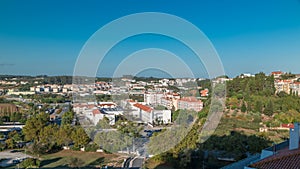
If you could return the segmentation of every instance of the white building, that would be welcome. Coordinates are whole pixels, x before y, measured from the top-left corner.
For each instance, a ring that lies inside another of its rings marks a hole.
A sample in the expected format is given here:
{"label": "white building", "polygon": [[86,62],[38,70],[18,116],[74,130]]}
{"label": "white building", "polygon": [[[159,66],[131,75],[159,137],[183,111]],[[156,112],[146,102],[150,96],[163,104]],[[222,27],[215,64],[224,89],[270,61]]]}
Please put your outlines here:
{"label": "white building", "polygon": [[148,106],[137,103],[132,106],[136,107],[135,113],[138,113],[139,118],[145,123],[149,123],[153,124],[154,123],[161,122],[165,124],[171,123],[171,110],[155,110],[152,108]]}
{"label": "white building", "polygon": [[149,93],[145,93],[144,96],[144,102],[149,105],[157,105],[161,104],[161,100],[164,96],[164,94],[162,93],[158,93],[153,92]]}

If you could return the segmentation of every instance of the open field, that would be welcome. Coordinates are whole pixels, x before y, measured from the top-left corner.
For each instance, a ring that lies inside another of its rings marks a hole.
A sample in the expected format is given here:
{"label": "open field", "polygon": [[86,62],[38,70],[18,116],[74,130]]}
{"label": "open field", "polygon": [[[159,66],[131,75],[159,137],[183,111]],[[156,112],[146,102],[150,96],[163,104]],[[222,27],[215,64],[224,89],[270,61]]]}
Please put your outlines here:
{"label": "open field", "polygon": [[68,164],[71,157],[80,159],[84,164],[82,165],[84,166],[88,166],[86,165],[93,166],[112,165],[117,166],[121,165],[123,161],[123,158],[117,155],[111,154],[100,153],[92,152],[84,152],[76,151],[64,150],[53,154],[45,155],[41,157],[42,159],[41,168],[63,168]]}
{"label": "open field", "polygon": [[[66,150],[62,150],[62,151],[55,153],[51,154],[43,155],[40,157],[41,161],[41,165],[40,168],[48,169],[52,168],[59,169],[69,169],[68,165],[70,164],[71,159],[77,158],[79,162],[77,163],[80,168],[89,168],[103,166],[107,165],[110,166],[121,166],[123,161],[126,157],[124,156],[114,154],[110,154],[94,152],[86,152],[76,151]],[[12,166],[10,168],[15,168],[18,166]]]}

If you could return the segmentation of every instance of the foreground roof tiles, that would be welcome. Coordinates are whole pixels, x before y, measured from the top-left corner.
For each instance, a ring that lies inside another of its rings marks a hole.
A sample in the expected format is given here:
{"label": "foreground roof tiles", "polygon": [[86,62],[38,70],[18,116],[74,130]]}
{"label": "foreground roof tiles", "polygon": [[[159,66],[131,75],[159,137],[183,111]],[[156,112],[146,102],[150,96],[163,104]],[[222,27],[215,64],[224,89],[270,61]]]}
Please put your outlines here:
{"label": "foreground roof tiles", "polygon": [[300,169],[300,149],[295,150],[281,152],[279,153],[269,157],[251,165],[249,166],[259,169]]}

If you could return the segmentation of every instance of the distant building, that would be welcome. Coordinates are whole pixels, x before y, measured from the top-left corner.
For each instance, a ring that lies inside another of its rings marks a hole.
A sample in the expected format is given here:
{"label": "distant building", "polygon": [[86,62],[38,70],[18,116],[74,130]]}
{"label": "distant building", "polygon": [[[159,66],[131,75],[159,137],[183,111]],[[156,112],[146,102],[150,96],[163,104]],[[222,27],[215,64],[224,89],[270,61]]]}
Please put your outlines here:
{"label": "distant building", "polygon": [[202,90],[200,92],[200,96],[203,97],[207,97],[209,92],[209,90],[207,89]]}
{"label": "distant building", "polygon": [[255,75],[253,75],[250,73],[244,73],[239,76],[241,78],[251,77],[255,77]]}
{"label": "distant building", "polygon": [[184,110],[183,109],[198,111],[201,111],[203,108],[203,103],[200,99],[199,101],[196,97],[185,97],[183,98],[182,98],[177,101],[177,106],[178,104],[177,108],[180,109]]}
{"label": "distant building", "polygon": [[45,87],[44,90],[44,92],[49,93],[50,91],[50,87]]}
{"label": "distant building", "polygon": [[165,96],[164,95],[163,93],[158,93],[152,92],[154,93],[145,93],[144,96],[144,102],[149,105],[159,105],[161,103],[161,99]]}
{"label": "distant building", "polygon": [[30,91],[32,92],[35,92],[35,87],[30,87]]}
{"label": "distant building", "polygon": [[291,90],[290,85],[291,85],[293,81],[291,80],[280,80],[276,79],[274,84],[276,91],[276,93],[278,93],[282,91],[288,94],[290,93],[290,88]]}
{"label": "distant building", "polygon": [[300,82],[294,82],[290,84],[290,88],[291,92],[298,96],[300,95]]}
{"label": "distant building", "polygon": [[99,102],[98,106],[101,108],[115,108],[116,106],[117,105],[113,102]]}
{"label": "distant building", "polygon": [[159,104],[165,107],[170,110],[172,109],[173,105],[173,100],[169,98],[165,97],[164,96],[161,100],[161,104]]}
{"label": "distant building", "polygon": [[53,93],[58,93],[60,91],[58,90],[60,89],[56,88],[51,89],[53,90]]}
{"label": "distant building", "polygon": [[281,75],[285,74],[281,71],[273,71],[275,72],[271,72],[271,76],[272,74],[276,80],[277,79],[281,77]]}

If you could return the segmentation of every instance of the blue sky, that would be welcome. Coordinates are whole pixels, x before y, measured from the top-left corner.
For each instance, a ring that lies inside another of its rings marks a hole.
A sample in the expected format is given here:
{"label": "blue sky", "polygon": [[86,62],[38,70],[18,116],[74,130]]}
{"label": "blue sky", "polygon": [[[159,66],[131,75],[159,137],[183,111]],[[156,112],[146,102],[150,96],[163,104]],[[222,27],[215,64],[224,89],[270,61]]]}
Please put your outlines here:
{"label": "blue sky", "polygon": [[[75,62],[82,47],[92,34],[109,22],[126,15],[141,12],[162,12],[172,14],[188,20],[202,30],[214,45],[223,63],[226,74],[233,76],[246,72],[254,73],[262,71],[268,73],[274,70],[280,70],[300,73],[299,67],[300,59],[300,0],[294,0],[196,0],[192,1],[176,0],[129,0],[85,1],[57,0],[41,1],[29,0],[25,1],[3,0],[0,3],[0,74],[38,75],[42,74],[53,75],[72,75]],[[169,38],[145,35],[146,36],[130,38],[119,44],[110,52],[99,69],[98,76],[110,76],[120,60],[131,52],[141,48],[158,47],[169,50],[186,51],[178,43]],[[187,58],[192,53],[187,52],[181,55],[182,59],[190,63],[195,70],[197,76],[205,76],[205,70],[196,66]],[[144,71],[143,76],[148,74]]]}

